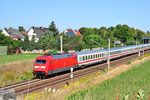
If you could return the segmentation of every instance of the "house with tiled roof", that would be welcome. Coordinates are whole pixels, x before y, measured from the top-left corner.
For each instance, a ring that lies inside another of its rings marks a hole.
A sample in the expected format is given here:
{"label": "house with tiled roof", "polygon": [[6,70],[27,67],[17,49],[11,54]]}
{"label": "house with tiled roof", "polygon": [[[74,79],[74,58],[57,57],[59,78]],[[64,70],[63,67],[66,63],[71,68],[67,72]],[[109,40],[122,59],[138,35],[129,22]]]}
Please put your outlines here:
{"label": "house with tiled roof", "polygon": [[20,31],[20,33],[24,36],[26,36],[28,32],[29,31]]}
{"label": "house with tiled roof", "polygon": [[34,34],[36,42],[40,39],[38,38],[43,35],[47,32],[48,28],[40,27],[33,27],[35,26],[31,27],[27,33],[28,36],[30,41],[31,41]]}
{"label": "house with tiled roof", "polygon": [[82,34],[77,30],[73,31],[75,30],[70,29],[66,29],[64,32],[65,34],[69,36],[73,36],[78,35],[82,37],[80,38],[83,38]]}
{"label": "house with tiled roof", "polygon": [[3,32],[1,33],[4,34],[6,36],[10,37],[14,40],[20,40],[24,41],[24,36],[18,31],[20,30],[14,29],[10,29],[4,28]]}

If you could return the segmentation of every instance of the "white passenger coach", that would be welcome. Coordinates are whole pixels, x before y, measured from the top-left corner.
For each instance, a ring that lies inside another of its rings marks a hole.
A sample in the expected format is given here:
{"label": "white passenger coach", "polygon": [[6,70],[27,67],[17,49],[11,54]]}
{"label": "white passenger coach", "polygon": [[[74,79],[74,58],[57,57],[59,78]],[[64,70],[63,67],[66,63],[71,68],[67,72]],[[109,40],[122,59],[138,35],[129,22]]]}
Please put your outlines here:
{"label": "white passenger coach", "polygon": [[[77,54],[77,59],[79,66],[82,66],[91,64],[107,60],[108,58],[108,49],[103,49],[101,50],[89,50],[87,51],[75,52],[76,56]],[[150,44],[143,44],[141,45],[128,46],[124,47],[111,48],[110,51],[110,59],[116,58],[122,56],[131,54],[139,52],[145,50],[150,49]]]}

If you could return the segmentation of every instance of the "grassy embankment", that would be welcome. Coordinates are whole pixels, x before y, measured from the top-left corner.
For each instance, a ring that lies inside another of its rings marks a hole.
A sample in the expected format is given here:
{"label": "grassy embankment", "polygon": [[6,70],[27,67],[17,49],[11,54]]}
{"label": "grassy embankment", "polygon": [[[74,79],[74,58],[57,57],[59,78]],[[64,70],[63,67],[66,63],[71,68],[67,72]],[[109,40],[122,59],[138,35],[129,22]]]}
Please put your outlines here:
{"label": "grassy embankment", "polygon": [[124,72],[118,76],[112,79],[108,80],[107,80],[101,84],[83,91],[77,92],[73,94],[69,97],[68,96],[67,100],[77,100],[75,99],[82,100],[148,100],[148,96],[150,95],[150,60],[149,60],[145,62],[140,64],[140,65],[134,67],[130,70],[126,72]]}
{"label": "grassy embankment", "polygon": [[32,74],[33,69],[33,65],[34,61],[37,56],[42,55],[40,54],[14,54],[12,55],[3,55],[5,56],[0,55],[0,86],[3,85],[9,84],[11,83],[18,82],[24,80],[30,79],[34,76]]}
{"label": "grassy embankment", "polygon": [[0,55],[0,65],[9,64],[9,63],[12,64],[10,63],[21,62],[26,61],[35,60],[35,57],[41,54],[35,54],[37,53],[33,54],[20,54],[6,55]]}
{"label": "grassy embankment", "polygon": [[[137,59],[136,61],[132,62],[127,62],[127,63],[109,71],[103,73],[99,72],[95,74],[89,75],[76,82],[70,84],[69,86],[65,85],[64,88],[63,88],[56,92],[55,93],[51,92],[45,91],[38,93],[30,94],[26,96],[25,100],[39,99],[48,100],[63,100],[61,99],[70,100],[147,100],[147,99],[150,94],[150,84],[149,86],[150,80],[150,57],[149,55],[147,55],[143,58]],[[137,99],[140,98],[141,96],[141,99]]]}

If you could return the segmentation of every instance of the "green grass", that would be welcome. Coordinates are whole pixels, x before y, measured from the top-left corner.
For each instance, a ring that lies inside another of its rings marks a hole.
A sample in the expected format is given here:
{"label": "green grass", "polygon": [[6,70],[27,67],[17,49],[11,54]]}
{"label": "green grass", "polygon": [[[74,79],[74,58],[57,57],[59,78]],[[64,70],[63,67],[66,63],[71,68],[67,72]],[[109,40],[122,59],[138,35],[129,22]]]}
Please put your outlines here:
{"label": "green grass", "polygon": [[128,60],[127,64],[131,64],[130,60],[129,62]]}
{"label": "green grass", "polygon": [[36,57],[42,54],[14,54],[12,55],[0,55],[0,65],[11,63],[15,62],[26,61],[35,60]]}
{"label": "green grass", "polygon": [[[92,88],[90,88],[84,91],[78,92],[77,92],[73,94],[67,98],[65,99],[70,100],[116,100],[118,97],[118,100],[147,100],[147,99],[150,94],[150,61],[145,61],[147,62],[142,63],[139,65],[134,67],[130,70],[126,71],[114,78],[106,81]],[[140,92],[138,91],[142,90],[144,95],[145,96],[141,99],[137,99],[137,98],[136,95]],[[127,97],[128,95],[128,99],[124,99],[125,95]],[[135,97],[136,99],[134,99]]]}

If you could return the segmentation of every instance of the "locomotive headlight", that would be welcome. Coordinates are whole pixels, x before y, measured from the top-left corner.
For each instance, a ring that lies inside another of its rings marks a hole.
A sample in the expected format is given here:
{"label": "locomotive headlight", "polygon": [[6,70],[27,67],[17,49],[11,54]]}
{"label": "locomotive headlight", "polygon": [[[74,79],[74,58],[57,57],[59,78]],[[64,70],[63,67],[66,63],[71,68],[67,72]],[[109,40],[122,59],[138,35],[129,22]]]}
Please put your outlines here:
{"label": "locomotive headlight", "polygon": [[41,68],[45,68],[45,66],[41,66]]}
{"label": "locomotive headlight", "polygon": [[39,66],[34,66],[34,68],[39,68]]}

